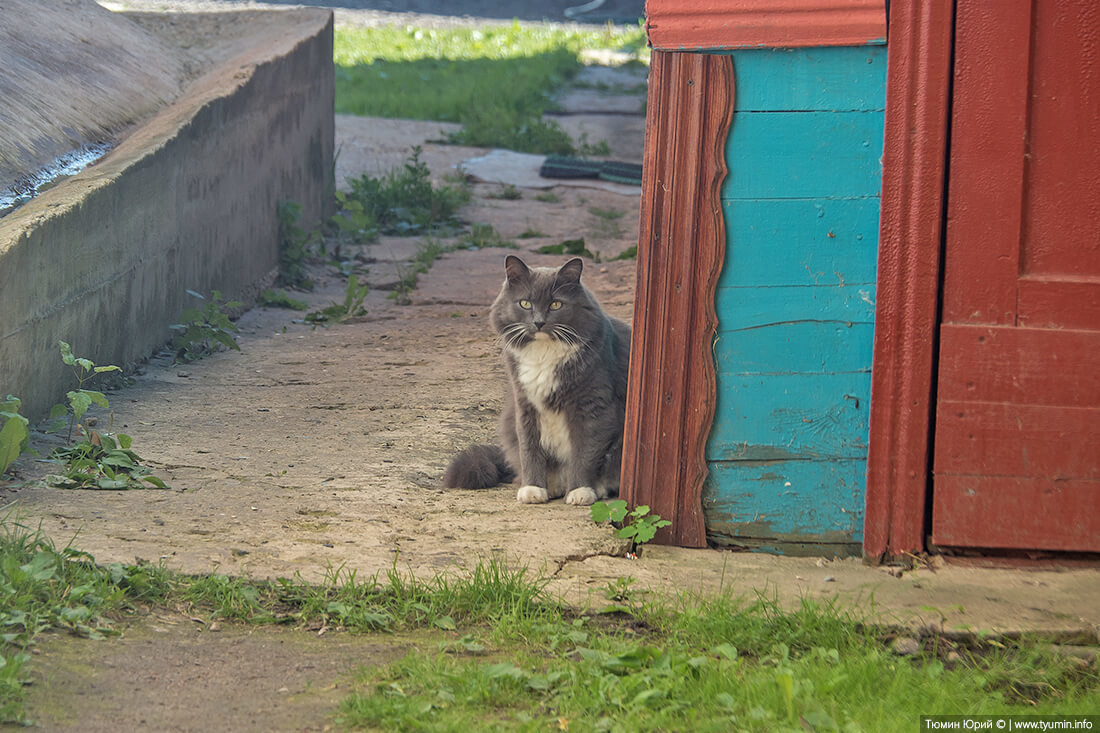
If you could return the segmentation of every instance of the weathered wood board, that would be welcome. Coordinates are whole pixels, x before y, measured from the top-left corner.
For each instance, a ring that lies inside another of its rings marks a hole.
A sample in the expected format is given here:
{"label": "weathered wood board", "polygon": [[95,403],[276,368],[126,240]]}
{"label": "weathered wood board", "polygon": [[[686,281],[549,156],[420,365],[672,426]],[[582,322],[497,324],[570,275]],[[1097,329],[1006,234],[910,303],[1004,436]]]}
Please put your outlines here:
{"label": "weathered wood board", "polygon": [[714,300],[719,323],[714,349],[717,378],[717,407],[707,447],[709,476],[702,495],[708,538],[715,543],[776,551],[858,553],[862,539],[874,316],[886,59],[884,46],[853,47],[742,50],[732,52],[736,88],[733,120],[725,149],[729,173],[720,190],[726,226],[726,258]]}

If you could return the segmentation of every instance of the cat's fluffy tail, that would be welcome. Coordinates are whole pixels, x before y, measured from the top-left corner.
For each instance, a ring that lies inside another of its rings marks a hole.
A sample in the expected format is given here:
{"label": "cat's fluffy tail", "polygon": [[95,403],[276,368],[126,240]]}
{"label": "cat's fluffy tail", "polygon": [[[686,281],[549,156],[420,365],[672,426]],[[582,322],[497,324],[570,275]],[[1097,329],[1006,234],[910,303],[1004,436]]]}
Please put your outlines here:
{"label": "cat's fluffy tail", "polygon": [[512,481],[515,477],[515,472],[508,462],[503,452],[499,447],[490,445],[474,445],[461,452],[453,459],[443,475],[443,485],[448,488],[479,489],[488,488]]}

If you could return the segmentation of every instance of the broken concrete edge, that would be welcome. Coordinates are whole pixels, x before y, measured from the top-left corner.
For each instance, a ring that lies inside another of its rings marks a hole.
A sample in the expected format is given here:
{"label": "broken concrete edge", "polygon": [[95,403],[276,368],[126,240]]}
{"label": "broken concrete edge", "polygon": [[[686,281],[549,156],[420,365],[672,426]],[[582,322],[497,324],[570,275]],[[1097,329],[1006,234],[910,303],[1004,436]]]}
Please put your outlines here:
{"label": "broken concrete edge", "polygon": [[[944,639],[960,646],[982,646],[992,641],[1041,640],[1057,645],[1100,646],[1100,621],[1094,601],[1100,594],[1100,572],[1094,568],[1029,570],[942,565],[937,569],[916,567],[900,577],[852,558],[794,558],[756,552],[735,552],[647,545],[634,558],[600,549],[580,557],[567,557],[546,573],[548,597],[582,615],[616,614],[630,606],[678,609],[723,598],[746,610],[760,603],[794,613],[805,603],[872,630],[889,640],[903,638],[919,640]],[[1051,598],[1071,601],[1067,608],[1045,608],[1041,592],[1029,606],[997,598],[1002,592],[1019,599],[1020,585],[1054,586]],[[606,597],[620,579],[629,579],[629,601],[615,600]],[[1096,591],[1078,592],[1091,586]]]}
{"label": "broken concrete edge", "polygon": [[76,384],[61,360],[57,340],[69,341],[75,353],[99,364],[131,364],[146,359],[168,341],[182,311],[199,303],[187,290],[251,302],[277,271],[279,252],[278,203],[291,200],[302,204],[301,225],[308,227],[330,212],[334,178],[334,120],[333,15],[328,9],[284,10],[285,28],[242,41],[242,52],[200,77],[181,98],[136,128],[101,162],[49,189],[0,221],[0,397],[10,393],[22,399],[23,414],[37,421]]}

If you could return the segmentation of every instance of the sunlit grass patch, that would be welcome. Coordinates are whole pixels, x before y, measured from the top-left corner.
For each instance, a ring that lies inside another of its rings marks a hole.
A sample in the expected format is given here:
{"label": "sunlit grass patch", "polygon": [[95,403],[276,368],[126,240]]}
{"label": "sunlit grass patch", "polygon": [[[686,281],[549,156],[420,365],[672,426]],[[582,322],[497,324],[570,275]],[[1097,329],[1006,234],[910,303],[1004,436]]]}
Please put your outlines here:
{"label": "sunlit grass patch", "polygon": [[350,728],[439,731],[451,730],[718,731],[861,731],[916,730],[922,714],[1083,714],[1095,709],[1100,699],[1097,671],[1060,657],[1038,640],[962,647],[946,662],[930,640],[923,652],[907,658],[889,650],[889,631],[866,623],[832,605],[808,601],[791,611],[764,597],[751,602],[721,597],[687,600],[676,605],[652,604],[615,617],[544,613],[537,619],[515,618],[464,634],[459,642],[441,644],[437,651],[416,650],[397,663],[361,670],[354,692],[344,700],[337,720]]}
{"label": "sunlit grass patch", "polygon": [[477,28],[426,29],[409,27],[337,28],[334,45],[336,69],[336,109],[339,113],[396,118],[459,122],[464,129],[450,136],[451,143],[501,147],[527,152],[571,154],[577,152],[577,146],[555,122],[543,120],[542,115],[553,107],[553,93],[581,70],[580,52],[585,49],[606,48],[636,52],[644,48],[644,32],[639,28],[615,28],[588,31],[515,24]]}

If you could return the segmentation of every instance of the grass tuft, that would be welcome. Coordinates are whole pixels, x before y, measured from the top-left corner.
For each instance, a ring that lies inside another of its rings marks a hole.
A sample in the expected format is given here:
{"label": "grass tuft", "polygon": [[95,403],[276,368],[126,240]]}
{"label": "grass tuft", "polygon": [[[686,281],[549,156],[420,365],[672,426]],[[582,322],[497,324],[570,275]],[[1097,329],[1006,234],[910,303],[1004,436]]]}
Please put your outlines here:
{"label": "grass tuft", "polygon": [[29,682],[28,665],[31,657],[28,651],[38,634],[51,629],[68,630],[80,636],[97,639],[113,632],[110,616],[143,604],[163,602],[171,591],[167,574],[154,566],[97,566],[91,556],[70,546],[59,548],[38,529],[24,524],[10,513],[0,517],[0,692],[0,722],[26,722],[23,686]]}

